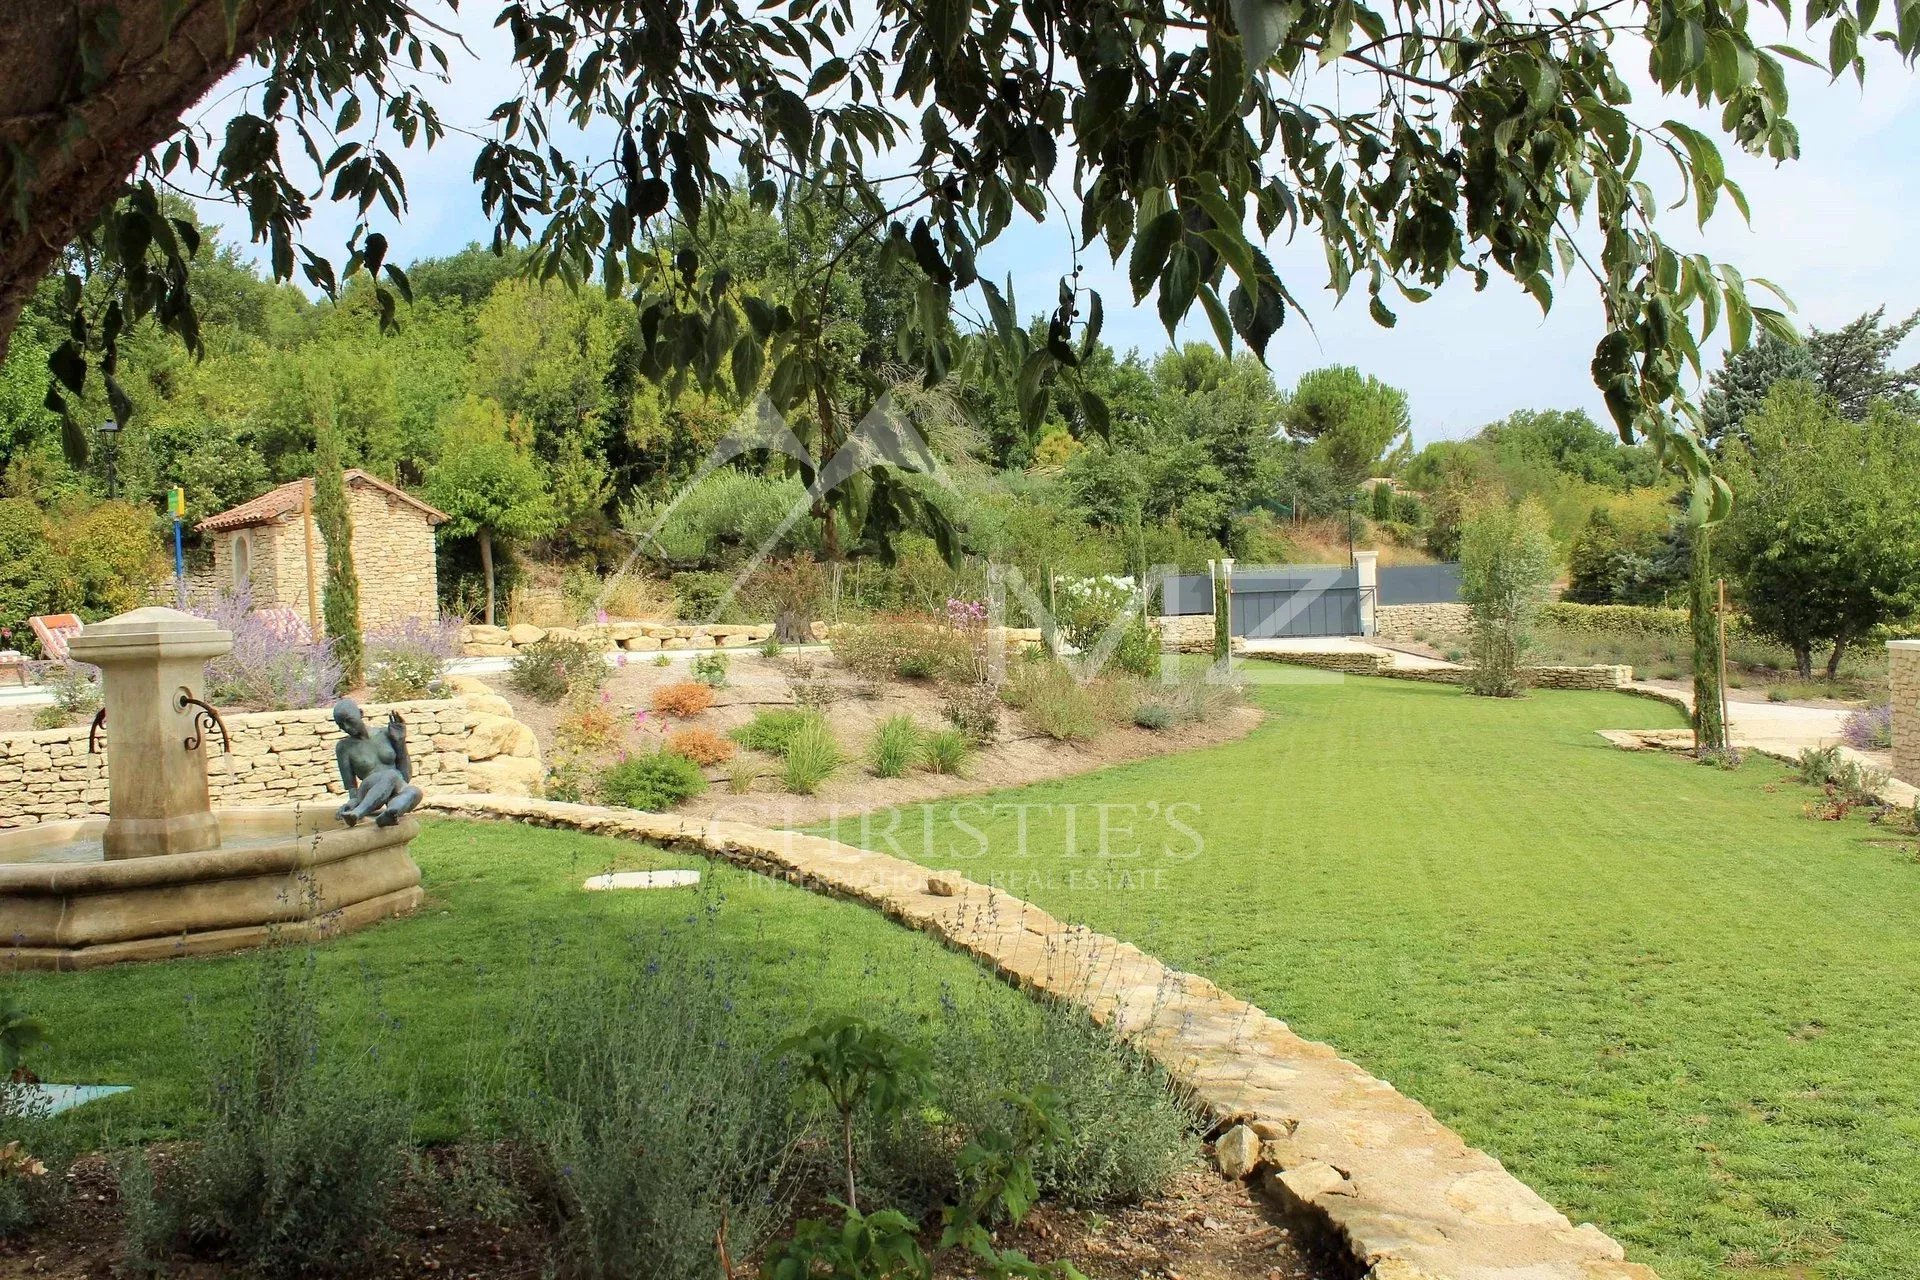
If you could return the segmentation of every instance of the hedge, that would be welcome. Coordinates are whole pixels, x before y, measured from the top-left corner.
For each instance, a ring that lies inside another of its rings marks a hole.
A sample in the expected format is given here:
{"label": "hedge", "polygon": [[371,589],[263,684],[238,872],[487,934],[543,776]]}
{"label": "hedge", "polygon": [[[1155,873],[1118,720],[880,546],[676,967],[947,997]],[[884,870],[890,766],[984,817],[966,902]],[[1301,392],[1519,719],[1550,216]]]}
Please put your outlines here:
{"label": "hedge", "polygon": [[[1584,635],[1691,640],[1687,610],[1682,609],[1629,605],[1589,605],[1561,601],[1542,604],[1537,618],[1541,624]],[[1745,637],[1749,634],[1746,618],[1736,615],[1729,618],[1728,637]]]}

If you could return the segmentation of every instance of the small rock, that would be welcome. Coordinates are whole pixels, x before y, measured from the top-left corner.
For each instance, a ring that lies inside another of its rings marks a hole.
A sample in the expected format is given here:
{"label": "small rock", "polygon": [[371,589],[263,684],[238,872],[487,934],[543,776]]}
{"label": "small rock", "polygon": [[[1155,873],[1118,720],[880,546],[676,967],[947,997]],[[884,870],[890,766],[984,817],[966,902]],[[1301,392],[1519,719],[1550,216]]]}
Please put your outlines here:
{"label": "small rock", "polygon": [[929,876],[927,882],[928,895],[940,897],[953,897],[958,895],[963,877],[958,871],[944,871]]}
{"label": "small rock", "polygon": [[1262,1144],[1259,1135],[1248,1125],[1236,1124],[1217,1140],[1215,1146],[1215,1162],[1223,1177],[1235,1181],[1245,1178],[1259,1166]]}

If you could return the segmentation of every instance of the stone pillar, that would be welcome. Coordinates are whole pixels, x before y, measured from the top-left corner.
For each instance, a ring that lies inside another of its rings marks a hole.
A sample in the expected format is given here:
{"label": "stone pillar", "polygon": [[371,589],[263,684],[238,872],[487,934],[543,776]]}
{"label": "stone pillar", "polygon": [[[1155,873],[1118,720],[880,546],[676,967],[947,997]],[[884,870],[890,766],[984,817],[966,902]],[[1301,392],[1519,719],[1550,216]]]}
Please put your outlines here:
{"label": "stone pillar", "polygon": [[1894,777],[1905,782],[1920,786],[1920,640],[1907,639],[1888,642],[1892,714]]}
{"label": "stone pillar", "polygon": [[[102,841],[107,860],[212,849],[220,845],[219,828],[210,807],[205,753],[210,745],[195,724],[196,708],[182,705],[182,697],[203,698],[203,663],[231,651],[232,634],[207,621],[171,608],[141,608],[89,627],[69,642],[73,659],[101,667],[106,714],[105,735],[108,755],[109,821]],[[185,743],[197,736],[203,740],[191,751]]]}
{"label": "stone pillar", "polygon": [[1370,637],[1377,635],[1377,570],[1378,552],[1374,550],[1355,550],[1354,557],[1359,593],[1361,635]]}

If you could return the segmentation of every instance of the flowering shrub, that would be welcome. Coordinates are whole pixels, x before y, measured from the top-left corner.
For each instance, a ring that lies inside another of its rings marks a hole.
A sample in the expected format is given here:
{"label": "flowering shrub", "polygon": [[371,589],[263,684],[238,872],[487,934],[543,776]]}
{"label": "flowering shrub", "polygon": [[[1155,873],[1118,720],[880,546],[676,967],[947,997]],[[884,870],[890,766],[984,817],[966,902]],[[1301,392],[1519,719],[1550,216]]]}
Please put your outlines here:
{"label": "flowering shrub", "polygon": [[458,650],[461,625],[457,619],[426,619],[409,618],[397,626],[368,633],[365,638],[367,688],[382,702],[436,696],[443,692],[447,666]]}
{"label": "flowering shrub", "polygon": [[508,680],[514,689],[541,702],[552,704],[580,689],[599,690],[610,677],[610,671],[598,647],[586,642],[548,636],[519,650],[513,659]]}
{"label": "flowering shrub", "polygon": [[1842,724],[1842,735],[1847,745],[1862,751],[1891,749],[1893,740],[1892,705],[1889,702],[1853,711]]}
{"label": "flowering shrub", "polygon": [[963,681],[978,680],[984,673],[984,648],[978,641],[985,634],[980,627],[964,630],[945,625],[943,619],[911,615],[897,615],[843,628],[829,641],[834,657],[857,674],[870,679],[900,678]]}
{"label": "flowering shrub", "polygon": [[205,677],[208,700],[216,705],[257,710],[302,709],[329,705],[339,694],[344,672],[328,639],[314,640],[305,623],[291,610],[254,611],[248,592],[216,595],[210,601],[189,605],[188,611],[213,622],[233,634],[233,648],[228,654],[207,663]]}
{"label": "flowering shrub", "polygon": [[988,614],[987,602],[949,596],[946,602],[946,613],[948,625],[957,630],[966,630],[985,626]]}
{"label": "flowering shrub", "polygon": [[694,681],[684,681],[662,686],[654,692],[652,703],[654,710],[663,714],[685,718],[697,715],[713,706],[714,694],[711,687]]}
{"label": "flowering shrub", "polygon": [[728,762],[735,753],[735,745],[726,738],[710,729],[690,726],[676,730],[666,738],[665,749],[683,756],[702,766],[710,766]]}
{"label": "flowering shrub", "polygon": [[621,735],[620,721],[604,689],[597,694],[578,692],[568,699],[566,710],[555,724],[555,739],[569,750],[577,752],[591,752],[606,749],[617,743]]}

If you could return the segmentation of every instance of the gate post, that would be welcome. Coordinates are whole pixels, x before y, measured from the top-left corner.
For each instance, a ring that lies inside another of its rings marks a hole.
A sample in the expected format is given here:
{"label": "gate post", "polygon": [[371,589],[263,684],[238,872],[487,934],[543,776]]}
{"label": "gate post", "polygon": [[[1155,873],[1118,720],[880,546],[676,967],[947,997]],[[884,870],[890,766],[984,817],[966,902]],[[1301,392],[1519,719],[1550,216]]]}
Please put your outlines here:
{"label": "gate post", "polygon": [[1353,553],[1358,594],[1360,622],[1360,635],[1371,638],[1377,634],[1376,614],[1377,598],[1377,572],[1378,550],[1358,550]]}
{"label": "gate post", "polygon": [[1920,786],[1920,640],[1896,640],[1888,643],[1890,693],[1893,742],[1893,774],[1899,780]]}

